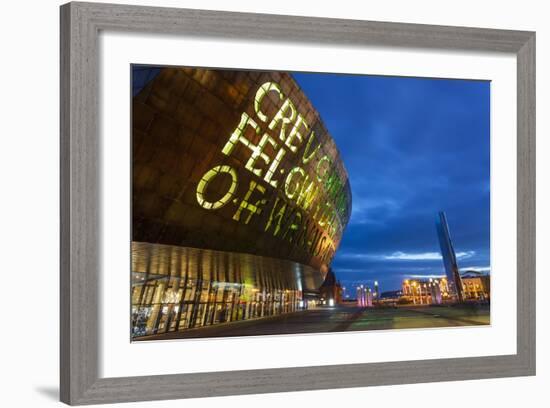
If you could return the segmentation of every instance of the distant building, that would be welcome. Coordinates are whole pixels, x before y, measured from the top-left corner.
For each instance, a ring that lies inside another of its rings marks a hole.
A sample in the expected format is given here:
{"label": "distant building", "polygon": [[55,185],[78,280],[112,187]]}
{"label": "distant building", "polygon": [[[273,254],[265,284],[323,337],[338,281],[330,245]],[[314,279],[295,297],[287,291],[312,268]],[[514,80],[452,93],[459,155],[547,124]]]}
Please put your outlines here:
{"label": "distant building", "polygon": [[439,211],[436,223],[436,227],[447,278],[447,287],[449,296],[459,302],[463,302],[464,298],[462,285],[458,267],[454,248],[451,239],[448,225],[445,213]]}
{"label": "distant building", "polygon": [[[405,302],[422,305],[423,304],[439,304],[452,302],[455,300],[453,294],[450,293],[447,277],[442,276],[435,278],[411,279],[404,280],[402,284],[402,294],[400,299]],[[490,276],[476,271],[468,271],[461,275],[461,279],[463,291],[463,301],[486,301],[490,300]]]}
{"label": "distant building", "polygon": [[465,300],[474,300],[483,301],[490,300],[490,276],[477,271],[465,271],[461,276],[464,295]]}
{"label": "distant building", "polygon": [[446,277],[437,277],[439,278],[409,279],[404,280],[402,286],[402,299],[414,304],[440,304],[444,302],[452,301],[452,294],[450,296],[448,282]]}
{"label": "distant building", "polygon": [[381,292],[380,297],[381,300],[398,300],[403,295],[403,291],[401,290],[392,290],[394,291],[389,291]]}
{"label": "distant building", "polygon": [[403,295],[403,294],[402,290],[392,290],[394,291],[389,291],[381,292],[377,303],[380,305],[389,306],[394,306],[400,303],[400,299],[402,299]]}
{"label": "distant building", "polygon": [[329,268],[327,275],[322,285],[319,290],[321,300],[327,304],[337,304],[342,303],[342,298],[343,290],[341,285],[339,281],[337,281],[336,277],[332,268]]}

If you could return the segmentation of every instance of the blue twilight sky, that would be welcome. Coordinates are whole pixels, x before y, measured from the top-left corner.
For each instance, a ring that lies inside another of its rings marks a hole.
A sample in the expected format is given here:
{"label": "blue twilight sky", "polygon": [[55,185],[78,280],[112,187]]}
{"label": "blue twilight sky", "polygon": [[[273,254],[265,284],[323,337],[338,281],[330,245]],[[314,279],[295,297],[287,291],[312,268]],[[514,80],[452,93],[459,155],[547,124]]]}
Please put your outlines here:
{"label": "blue twilight sky", "polygon": [[399,289],[404,278],[444,274],[435,225],[437,211],[445,210],[460,269],[489,270],[490,257],[490,83],[483,81],[450,80],[394,77],[293,73],[295,79],[318,111],[339,149],[350,179],[352,191],[352,215],[332,265],[337,275],[352,296],[356,285],[378,280],[381,291]]}

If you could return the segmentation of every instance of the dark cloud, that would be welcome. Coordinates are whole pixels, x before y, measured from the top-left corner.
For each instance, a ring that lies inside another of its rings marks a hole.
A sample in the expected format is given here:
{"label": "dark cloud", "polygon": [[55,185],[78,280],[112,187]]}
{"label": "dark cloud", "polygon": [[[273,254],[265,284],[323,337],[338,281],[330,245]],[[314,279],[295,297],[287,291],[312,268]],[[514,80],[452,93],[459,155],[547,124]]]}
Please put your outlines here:
{"label": "dark cloud", "polygon": [[[426,259],[420,255],[440,252],[434,225],[437,211],[446,211],[456,251],[472,255],[459,259],[459,267],[485,268],[489,266],[489,250],[490,88],[489,82],[476,81],[297,73],[293,76],[315,106],[337,144],[350,177],[353,197],[352,216],[333,264],[338,276],[347,286],[377,280],[385,290],[398,289],[403,278],[408,276],[444,274],[441,259]],[[391,254],[409,254],[408,259],[392,259]]]}

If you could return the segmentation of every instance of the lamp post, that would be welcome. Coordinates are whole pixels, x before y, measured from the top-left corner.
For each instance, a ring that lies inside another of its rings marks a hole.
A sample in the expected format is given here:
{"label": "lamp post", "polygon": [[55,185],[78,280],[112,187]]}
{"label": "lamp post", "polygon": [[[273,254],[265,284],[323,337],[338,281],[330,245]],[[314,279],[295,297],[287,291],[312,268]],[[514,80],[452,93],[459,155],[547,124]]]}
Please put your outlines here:
{"label": "lamp post", "polygon": [[363,285],[359,285],[361,286],[357,286],[356,290],[357,300],[357,306],[360,307],[364,307],[364,302],[363,289]]}

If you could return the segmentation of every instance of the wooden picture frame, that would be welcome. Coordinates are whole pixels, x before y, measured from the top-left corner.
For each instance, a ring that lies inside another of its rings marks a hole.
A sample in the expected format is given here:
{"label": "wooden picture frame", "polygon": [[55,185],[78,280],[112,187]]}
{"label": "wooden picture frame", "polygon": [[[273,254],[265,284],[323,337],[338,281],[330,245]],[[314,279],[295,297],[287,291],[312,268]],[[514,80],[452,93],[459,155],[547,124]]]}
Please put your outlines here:
{"label": "wooden picture frame", "polygon": [[[262,393],[321,389],[534,375],[535,365],[535,33],[531,32],[287,16],[88,3],[77,3],[61,5],[61,286],[60,364],[61,400],[72,405]],[[98,357],[99,303],[99,259],[100,235],[98,214],[100,153],[98,131],[98,77],[99,73],[98,36],[101,30],[157,33],[252,40],[267,40],[361,46],[369,45],[515,53],[517,57],[517,355],[340,365],[115,378],[100,378]]]}

